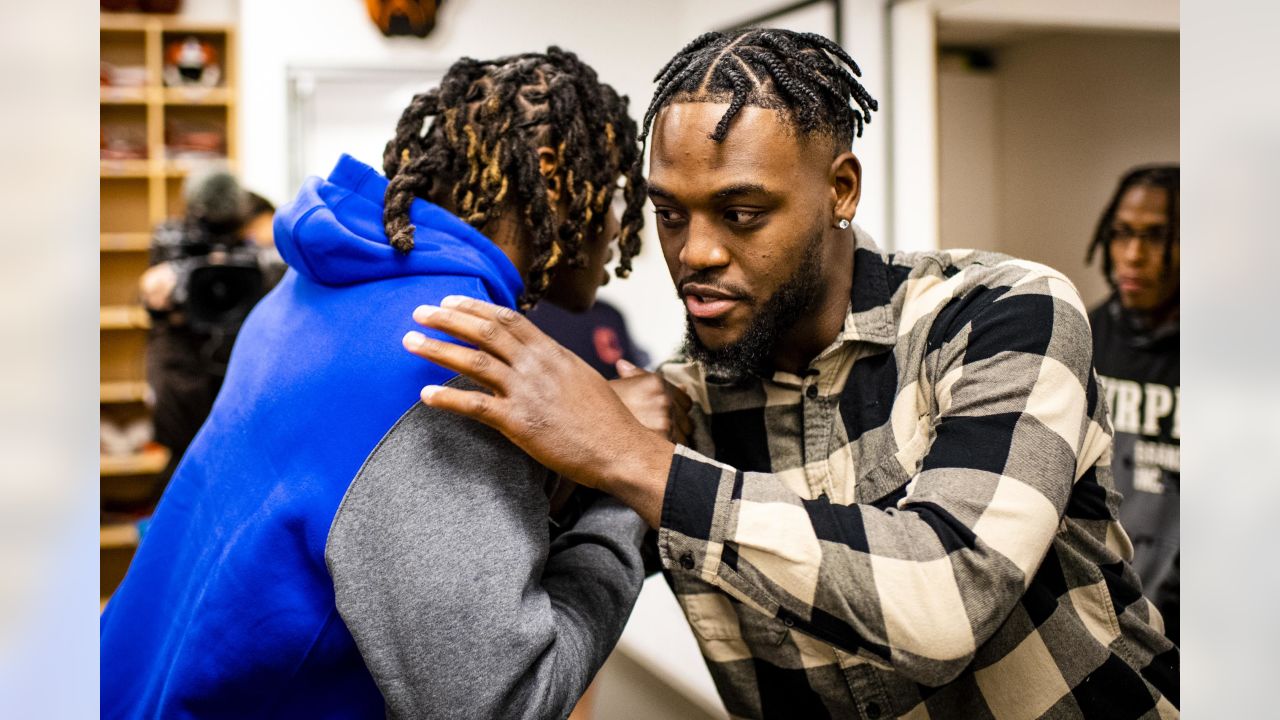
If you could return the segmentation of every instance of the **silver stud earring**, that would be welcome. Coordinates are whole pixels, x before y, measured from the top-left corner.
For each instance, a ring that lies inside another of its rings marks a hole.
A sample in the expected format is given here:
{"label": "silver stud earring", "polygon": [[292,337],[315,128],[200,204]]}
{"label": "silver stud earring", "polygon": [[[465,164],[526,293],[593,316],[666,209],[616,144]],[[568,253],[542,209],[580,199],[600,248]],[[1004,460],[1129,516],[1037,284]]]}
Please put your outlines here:
{"label": "silver stud earring", "polygon": [[842,218],[838,221],[838,227],[843,230],[850,228],[850,222],[848,219]]}

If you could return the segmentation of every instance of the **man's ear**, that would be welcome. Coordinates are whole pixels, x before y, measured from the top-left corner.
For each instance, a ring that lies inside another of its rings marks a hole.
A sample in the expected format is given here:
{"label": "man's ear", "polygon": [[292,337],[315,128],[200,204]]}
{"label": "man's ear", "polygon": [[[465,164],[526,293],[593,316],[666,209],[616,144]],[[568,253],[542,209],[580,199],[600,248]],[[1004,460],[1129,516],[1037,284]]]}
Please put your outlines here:
{"label": "man's ear", "polygon": [[555,149],[548,146],[539,146],[536,151],[538,155],[540,173],[547,183],[547,193],[548,201],[553,205],[559,202],[561,187],[559,173],[558,157]]}
{"label": "man's ear", "polygon": [[832,162],[829,173],[834,204],[834,223],[844,220],[850,220],[855,216],[861,193],[861,164],[853,152],[847,151],[837,156]]}

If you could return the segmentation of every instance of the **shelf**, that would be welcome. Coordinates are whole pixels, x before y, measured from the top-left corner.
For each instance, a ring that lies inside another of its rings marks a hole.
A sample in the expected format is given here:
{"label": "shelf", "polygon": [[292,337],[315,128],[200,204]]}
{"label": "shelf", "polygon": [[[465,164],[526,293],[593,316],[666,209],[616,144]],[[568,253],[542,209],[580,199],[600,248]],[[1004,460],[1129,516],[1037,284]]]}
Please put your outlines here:
{"label": "shelf", "polygon": [[210,105],[217,106],[232,104],[232,95],[226,87],[194,87],[163,87],[163,100],[166,105]]}
{"label": "shelf", "polygon": [[161,472],[166,466],[169,460],[169,452],[163,448],[156,448],[129,455],[118,456],[106,455],[100,455],[100,475],[105,476],[122,476],[153,475]]}
{"label": "shelf", "polygon": [[145,159],[132,159],[128,160],[100,160],[100,176],[106,178],[147,178],[150,173],[150,162]]}
{"label": "shelf", "polygon": [[150,247],[151,235],[145,232],[119,232],[115,233],[100,233],[100,250],[106,252],[129,252],[148,251]]}
{"label": "shelf", "polygon": [[147,103],[149,93],[147,88],[138,86],[100,86],[100,103],[105,104],[139,105]]}
{"label": "shelf", "polygon": [[136,524],[109,524],[100,526],[100,549],[127,549],[136,547],[139,540],[139,534]]}
{"label": "shelf", "polygon": [[217,156],[204,158],[188,158],[167,160],[163,166],[163,174],[169,178],[183,178],[194,168],[203,168],[211,164],[220,165],[231,164],[230,159],[225,156]]}
{"label": "shelf", "polygon": [[[100,399],[103,416],[146,417],[152,392],[146,383],[145,351],[151,320],[138,299],[137,282],[147,266],[152,228],[165,220],[184,215],[183,181],[197,162],[171,158],[167,145],[169,138],[182,145],[186,134],[215,127],[221,135],[227,166],[237,167],[238,61],[238,31],[235,24],[192,20],[182,16],[132,12],[118,13],[100,12],[99,56],[108,79],[122,84],[100,86],[100,119],[116,150],[134,150],[100,159]],[[167,450],[151,450],[123,456],[99,455],[103,490],[118,496],[103,507],[123,507],[123,496],[141,497],[158,479],[169,459]],[[99,572],[102,602],[110,597],[124,576],[139,538],[136,516],[106,511],[100,518],[102,551]],[[214,47],[221,69],[221,86],[165,86],[163,68],[173,45],[192,35]]]}
{"label": "shelf", "polygon": [[223,86],[208,87],[194,86],[162,87],[146,86],[100,86],[100,103],[107,105],[144,105],[150,103],[161,103],[172,106],[226,106],[234,103],[234,97],[229,89]]}
{"label": "shelf", "polygon": [[146,383],[139,381],[106,381],[100,383],[100,402],[104,404],[122,404],[143,402],[146,394]]}
{"label": "shelf", "polygon": [[141,31],[146,30],[149,24],[155,20],[154,16],[143,15],[139,13],[131,13],[123,12],[119,13],[107,12],[100,12],[100,30],[105,31]]}
{"label": "shelf", "polygon": [[172,14],[126,12],[100,12],[100,30],[112,32],[158,30],[165,32],[183,32],[217,34],[226,34],[229,26],[223,24],[188,20]]}
{"label": "shelf", "polygon": [[124,305],[104,306],[100,308],[100,329],[107,330],[145,329],[150,327],[150,319],[144,308],[140,306]]}

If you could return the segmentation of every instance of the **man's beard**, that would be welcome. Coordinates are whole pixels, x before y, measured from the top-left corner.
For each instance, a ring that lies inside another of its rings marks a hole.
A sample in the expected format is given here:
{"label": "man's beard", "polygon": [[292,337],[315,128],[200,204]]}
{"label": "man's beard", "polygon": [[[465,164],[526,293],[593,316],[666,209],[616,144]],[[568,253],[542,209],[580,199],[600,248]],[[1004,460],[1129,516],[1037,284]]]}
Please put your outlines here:
{"label": "man's beard", "polygon": [[816,306],[825,286],[820,277],[821,252],[824,236],[823,228],[819,227],[811,235],[800,264],[790,278],[767,299],[749,323],[741,338],[719,349],[708,348],[698,337],[693,319],[686,314],[687,323],[684,351],[687,357],[702,364],[709,379],[725,382],[737,382],[754,374],[764,376],[770,374],[775,350],[782,337]]}

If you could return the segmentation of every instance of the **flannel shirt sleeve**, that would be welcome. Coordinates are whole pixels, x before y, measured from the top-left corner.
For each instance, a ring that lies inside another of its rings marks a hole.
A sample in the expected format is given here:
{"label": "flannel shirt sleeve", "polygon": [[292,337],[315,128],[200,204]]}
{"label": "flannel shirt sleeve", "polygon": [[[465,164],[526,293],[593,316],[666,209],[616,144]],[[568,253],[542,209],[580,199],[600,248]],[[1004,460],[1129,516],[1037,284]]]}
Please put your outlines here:
{"label": "flannel shirt sleeve", "polygon": [[910,479],[905,496],[892,507],[833,504],[825,494],[812,499],[799,497],[774,474],[742,472],[678,446],[669,475],[658,538],[665,567],[680,566],[740,600],[816,638],[927,685],[939,686],[955,678],[1013,610],[1040,565],[1058,528],[1074,484],[1109,447],[1108,432],[1089,416],[1097,403],[1088,321],[1075,289],[1062,277],[1041,277],[1011,288],[979,289],[949,321],[931,328],[920,392],[932,394],[932,440],[919,466],[902,470]]}

